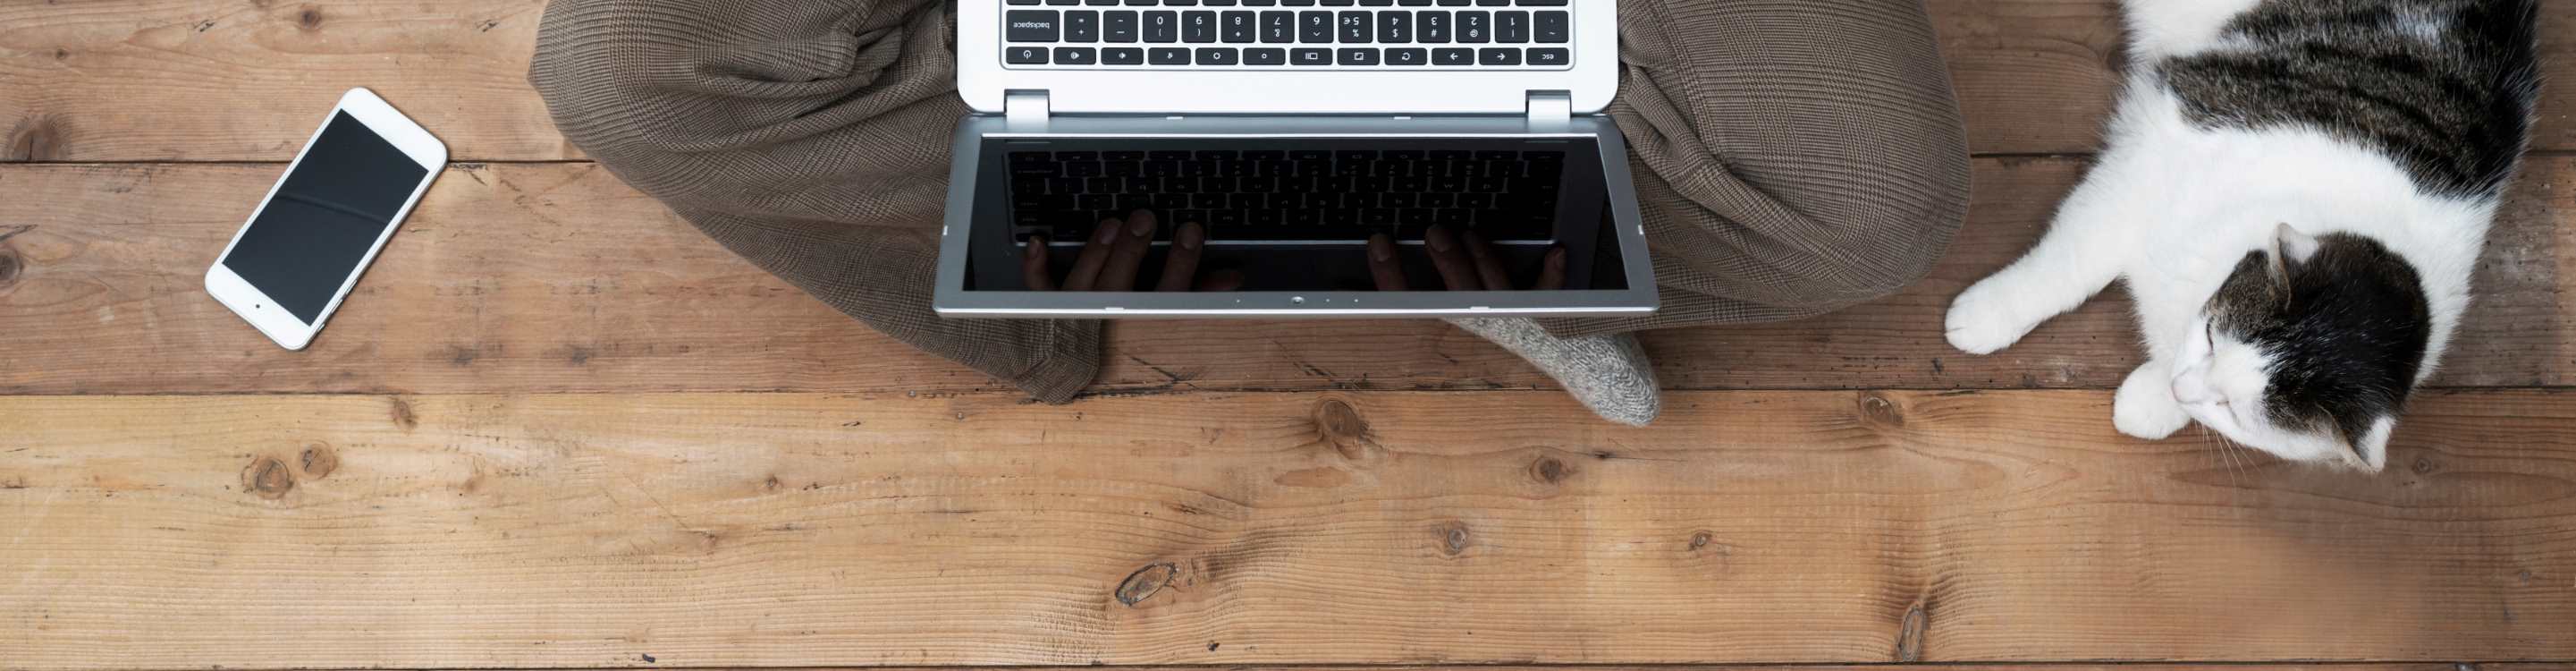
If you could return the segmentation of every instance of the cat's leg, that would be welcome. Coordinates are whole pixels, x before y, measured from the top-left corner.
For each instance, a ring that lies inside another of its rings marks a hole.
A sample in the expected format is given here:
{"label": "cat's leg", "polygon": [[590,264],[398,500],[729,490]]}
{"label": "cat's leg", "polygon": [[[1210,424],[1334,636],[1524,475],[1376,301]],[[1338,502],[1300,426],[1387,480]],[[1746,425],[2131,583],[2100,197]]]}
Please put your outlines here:
{"label": "cat's leg", "polygon": [[2063,203],[2055,221],[2036,246],[2013,263],[1969,288],[1955,299],[1945,319],[1946,340],[1956,348],[1972,354],[1989,354],[2011,345],[2047,319],[2076,308],[2118,278],[2127,258],[2125,241],[2133,228],[2117,218],[2139,204],[2119,202],[2117,169],[2099,168]]}
{"label": "cat's leg", "polygon": [[2192,419],[2172,393],[2172,370],[2163,360],[2152,360],[2133,370],[2114,395],[2114,426],[2123,434],[2149,440],[2159,440],[2168,437],[2189,423]]}

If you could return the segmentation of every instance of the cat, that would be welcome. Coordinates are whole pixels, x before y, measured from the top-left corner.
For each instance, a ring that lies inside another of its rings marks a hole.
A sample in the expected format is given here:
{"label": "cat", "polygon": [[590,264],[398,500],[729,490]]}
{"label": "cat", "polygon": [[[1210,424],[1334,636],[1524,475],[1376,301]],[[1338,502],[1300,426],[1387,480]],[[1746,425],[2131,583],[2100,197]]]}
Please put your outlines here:
{"label": "cat", "polygon": [[2129,0],[2122,5],[2130,37],[2127,80],[2097,163],[2061,205],[2048,232],[2026,255],[1957,296],[1944,320],[1948,343],[1972,355],[1994,353],[2121,279],[2132,295],[2147,357],[2114,393],[2113,425],[2127,435],[2159,440],[2196,421],[2237,443],[2289,460],[2377,471],[2387,463],[2387,442],[2408,396],[2437,366],[2470,299],[2470,276],[2499,203],[2523,155],[2538,87],[2535,47],[2537,0]]}

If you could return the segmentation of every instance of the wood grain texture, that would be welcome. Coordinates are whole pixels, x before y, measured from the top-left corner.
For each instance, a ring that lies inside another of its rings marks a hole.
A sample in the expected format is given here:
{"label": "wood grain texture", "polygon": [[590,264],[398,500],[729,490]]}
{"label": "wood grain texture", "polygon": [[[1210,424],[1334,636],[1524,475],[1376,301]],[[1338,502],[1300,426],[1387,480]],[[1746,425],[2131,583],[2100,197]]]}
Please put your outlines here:
{"label": "wood grain texture", "polygon": [[[0,5],[0,81],[0,128],[8,128],[5,160],[152,161],[286,160],[343,89],[370,86],[446,140],[460,160],[543,160],[578,157],[549,123],[543,104],[523,81],[543,0],[465,0],[429,4],[404,0],[133,0],[118,2],[23,2]],[[2098,146],[2098,126],[2116,87],[2121,39],[2114,0],[1929,0],[1929,8],[1949,61],[1975,152],[2016,154],[2089,152]],[[2567,123],[2565,110],[2576,109],[2576,89],[2546,88],[2536,147],[2576,149],[2576,124]],[[2543,31],[2552,80],[2576,79],[2576,31]],[[2576,3],[2543,2],[2548,24],[2576,22]]]}
{"label": "wood grain texture", "polygon": [[313,0],[78,0],[0,3],[0,110],[0,127],[9,129],[0,160],[152,161],[290,160],[347,88],[369,87],[443,139],[455,158],[562,159],[578,156],[553,128],[541,101],[524,80],[543,0]]}
{"label": "wood grain texture", "polygon": [[[14,669],[548,667],[777,665],[1817,662],[2083,660],[2566,660],[2576,654],[2576,396],[2550,391],[2443,392],[2424,398],[2398,436],[2388,472],[2362,477],[2227,455],[2206,441],[2125,441],[2101,421],[2108,392],[1684,392],[1654,429],[1608,429],[1553,391],[1150,395],[1055,408],[1008,395],[632,394],[385,396],[8,397],[0,409],[0,644]],[[312,474],[316,451],[335,467]]]}
{"label": "wood grain texture", "polygon": [[[55,165],[0,167],[0,236],[0,255],[14,270],[0,274],[0,393],[95,394],[239,392],[806,391],[995,390],[994,381],[883,338],[734,257],[592,164],[466,164],[445,175],[309,352],[280,351],[201,293],[199,277],[278,169],[272,165]],[[1952,294],[2025,250],[2083,167],[2070,159],[1980,159],[1972,220],[1930,278],[1897,296],[1843,313],[1794,323],[1654,332],[1646,338],[1665,384],[1684,389],[2113,387],[2137,360],[2124,300],[2116,291],[1995,357],[1963,356],[1941,342],[1940,317]],[[1199,322],[1116,325],[1100,390],[1111,392],[1247,389],[1472,389],[1550,386],[1548,379],[1499,349],[1438,322]],[[2480,275],[2481,296],[2438,384],[2449,386],[2563,386],[2576,377],[2576,303],[2562,268],[2576,267],[2576,156],[2540,159],[2507,209]]]}

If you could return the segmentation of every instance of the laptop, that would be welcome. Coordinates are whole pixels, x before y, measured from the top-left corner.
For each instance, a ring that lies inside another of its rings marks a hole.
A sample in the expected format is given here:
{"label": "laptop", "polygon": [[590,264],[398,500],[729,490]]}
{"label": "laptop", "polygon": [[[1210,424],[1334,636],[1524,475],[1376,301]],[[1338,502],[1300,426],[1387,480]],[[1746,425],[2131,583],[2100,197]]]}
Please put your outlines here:
{"label": "laptop", "polygon": [[[957,10],[958,90],[973,111],[958,127],[933,309],[951,317],[1269,317],[1613,316],[1651,313],[1658,300],[1623,140],[1603,110],[1618,88],[1616,7],[1614,0],[963,0]],[[1042,254],[1053,273],[1073,268],[1092,235],[1142,210],[1156,221],[1132,291],[1055,291],[1022,263]],[[1458,239],[1472,231],[1509,279],[1451,292],[1428,243]],[[1184,223],[1198,224],[1197,268],[1229,278],[1224,291],[1154,291]]]}

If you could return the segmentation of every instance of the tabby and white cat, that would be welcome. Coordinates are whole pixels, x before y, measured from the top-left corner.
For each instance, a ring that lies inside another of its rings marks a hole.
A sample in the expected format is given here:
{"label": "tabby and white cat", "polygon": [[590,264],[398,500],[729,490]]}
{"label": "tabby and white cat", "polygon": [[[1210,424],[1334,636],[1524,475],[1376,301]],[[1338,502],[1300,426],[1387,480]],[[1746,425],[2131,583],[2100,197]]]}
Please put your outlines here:
{"label": "tabby and white cat", "polygon": [[2411,390],[2432,372],[2470,300],[2469,280],[2494,212],[2523,152],[2537,86],[2534,43],[2537,0],[2128,0],[2123,8],[2131,35],[2129,78],[2098,163],[2063,204],[2046,236],[2024,257],[1958,296],[1946,318],[1947,340],[1966,353],[1992,354],[2122,278],[2133,296],[2147,356],[2114,396],[2114,424],[2129,436],[2162,439],[2195,420],[2239,443],[2291,460],[2381,469],[2393,424]]}

